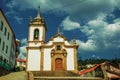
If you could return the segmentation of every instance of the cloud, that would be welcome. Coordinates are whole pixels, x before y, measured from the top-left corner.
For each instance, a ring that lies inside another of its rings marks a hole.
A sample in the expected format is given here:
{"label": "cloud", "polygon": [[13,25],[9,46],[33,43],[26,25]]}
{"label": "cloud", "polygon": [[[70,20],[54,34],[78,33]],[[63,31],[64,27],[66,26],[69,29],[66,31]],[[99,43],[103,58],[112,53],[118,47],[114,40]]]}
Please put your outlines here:
{"label": "cloud", "polygon": [[[11,0],[10,2],[6,4],[6,6],[9,10],[5,13],[6,15],[7,16],[11,18],[11,17],[20,24],[22,23],[23,18],[17,15],[19,15],[19,14],[17,10],[20,10],[18,9],[16,10],[15,8],[17,7],[18,8],[17,6],[18,4],[19,3],[14,0]],[[13,18],[13,16],[14,16],[14,17]]]}
{"label": "cloud", "polygon": [[26,52],[27,42],[27,38],[25,38],[21,39],[20,43],[21,41],[20,52],[20,56],[19,54],[18,58],[22,59],[26,57]]}
{"label": "cloud", "polygon": [[26,52],[26,47],[28,46],[25,45],[23,46],[21,46],[20,49],[20,53],[24,54],[25,56]]}
{"label": "cloud", "polygon": [[15,10],[11,9],[4,14],[7,15],[7,16],[10,17],[13,15],[16,15],[17,13]]}
{"label": "cloud", "polygon": [[18,57],[19,59],[23,59],[26,60],[26,58],[21,52]]}
{"label": "cloud", "polygon": [[[18,16],[18,14],[15,10],[11,9],[4,14],[10,18],[12,17],[17,23],[21,24],[23,19],[22,17]],[[13,18],[13,16],[14,16],[14,17]]]}
{"label": "cloud", "polygon": [[80,52],[81,50],[87,52],[91,51],[95,51],[96,47],[93,40],[89,40],[85,42],[84,42],[80,40],[76,40],[76,42],[80,47],[79,48]]}
{"label": "cloud", "polygon": [[26,47],[28,46],[25,45],[23,46],[21,46],[20,49],[20,54],[18,56],[19,59],[26,59]]}
{"label": "cloud", "polygon": [[[40,5],[40,6],[45,7],[45,8],[50,6],[47,6],[48,4],[45,3],[50,3],[50,1],[46,1],[46,0],[36,0],[36,1],[33,1],[33,0],[24,0],[25,1],[17,0],[17,1],[16,0],[12,0],[10,2],[5,5],[10,8],[15,8],[15,7],[19,7],[19,10],[26,10],[26,9],[37,9],[37,7]],[[41,5],[40,4],[41,4]],[[50,5],[50,4],[49,4]]]}
{"label": "cloud", "polygon": [[[93,54],[99,58],[98,56],[107,57],[109,57],[105,55],[109,55],[112,58],[116,57],[114,55],[118,53],[119,53],[120,45],[119,46],[120,42],[120,38],[119,40],[120,34],[120,18],[114,19],[112,23],[108,23],[106,20],[106,16],[108,15],[102,15],[100,18],[101,13],[97,18],[89,21],[84,25],[82,26],[80,26],[79,30],[85,35],[87,39],[86,41],[82,41],[78,39],[76,41],[79,46],[78,52],[79,50],[79,55],[85,56],[89,56],[93,55]],[[89,58],[91,57],[86,57]]]}
{"label": "cloud", "polygon": [[22,40],[21,38],[21,44],[26,45],[27,43],[27,38],[23,38]]}
{"label": "cloud", "polygon": [[100,59],[100,57],[95,55],[94,53],[91,57],[91,58],[96,59]]}
{"label": "cloud", "polygon": [[20,52],[21,53],[26,54],[27,41],[27,38],[22,38],[24,39],[21,39],[20,43],[21,41]]}
{"label": "cloud", "polygon": [[21,24],[23,19],[24,18],[22,18],[18,16],[14,16],[14,19],[17,20],[18,23]]}
{"label": "cloud", "polygon": [[70,17],[69,16],[65,18],[60,25],[63,29],[64,30],[69,30],[67,31],[76,29],[80,28],[80,24],[76,22],[70,20]]}
{"label": "cloud", "polygon": [[19,11],[23,12],[21,11],[26,11],[28,9],[36,9],[37,11],[37,8],[39,5],[42,13],[48,13],[46,14],[50,13],[53,14],[57,15],[57,16],[62,14],[63,15],[68,14],[70,18],[75,20],[80,19],[81,19],[85,18],[89,20],[92,19],[94,19],[99,16],[97,15],[104,14],[108,14],[114,11],[115,8],[120,8],[119,3],[120,5],[120,1],[118,0],[98,0],[100,1],[92,0],[74,0],[76,1],[70,0],[51,0],[53,1],[47,0],[35,0],[37,1],[29,0],[16,0],[18,1],[14,0],[9,1],[6,5],[10,10],[8,10],[6,14],[10,14],[9,15],[13,14],[19,17],[17,18],[13,18],[17,20],[17,22],[23,21],[22,20],[22,19],[18,14],[17,12]]}
{"label": "cloud", "polygon": [[19,0],[15,1],[17,0],[12,0],[6,5],[11,8],[18,7],[19,10],[33,9],[37,9],[38,5],[39,7],[39,4],[42,11],[40,12],[45,12],[57,14],[56,13],[64,12],[68,14],[74,18],[80,18],[82,17],[90,19],[90,18],[94,19],[95,18],[100,14],[102,13],[105,14],[111,13],[115,8],[116,7],[120,8],[119,3],[120,5],[120,1],[118,0],[98,0],[100,1],[96,0],[74,0],[76,1],[70,0],[51,0],[53,1],[45,0],[35,0],[37,1],[29,0],[25,0],[23,1]]}
{"label": "cloud", "polygon": [[[78,29],[87,37],[87,39],[86,41],[82,41],[78,39],[77,38],[77,43],[80,45],[79,50],[80,53],[96,52],[97,53],[93,55],[96,55],[98,53],[104,54],[103,53],[109,54],[113,54],[113,52],[112,49],[116,54],[118,52],[113,49],[118,49],[120,48],[120,39],[119,41],[120,33],[120,19],[118,18],[114,20],[113,21],[112,23],[108,23],[106,20],[106,19],[108,15],[114,18],[115,18],[116,15],[110,13],[112,12],[116,9],[114,8],[120,8],[120,0],[82,0],[51,0],[53,1],[47,0],[35,0],[37,1],[31,0],[11,0],[6,6],[10,8],[10,12],[9,10],[7,14],[12,15],[10,14],[15,14],[17,17],[17,12],[15,8],[16,8],[20,11],[24,11],[28,9],[38,9],[36,8],[40,5],[41,12],[46,13],[50,13],[54,14],[64,12],[62,13],[67,14],[67,17],[62,21],[60,25],[61,25],[63,30],[67,30],[68,31]],[[86,23],[83,24],[75,20],[79,19],[83,19],[81,18],[86,18],[88,19]],[[24,53],[25,51],[25,45],[21,46],[21,52]],[[18,21],[21,21],[23,19],[18,16],[16,19],[18,19]],[[23,40],[23,45],[25,42],[27,40]],[[74,18],[74,22],[73,20]]]}
{"label": "cloud", "polygon": [[8,4],[6,4],[7,7],[11,9],[13,9],[16,5],[17,7],[17,2],[15,0],[11,0]]}
{"label": "cloud", "polygon": [[120,44],[120,40],[119,39],[120,35],[117,34],[120,34],[120,23],[118,18],[115,22],[109,24],[108,22],[104,21],[104,19],[99,20],[101,19],[95,19],[97,20],[92,20],[87,23],[86,26],[82,26],[82,29],[79,29],[88,36],[88,41],[90,40],[94,40],[93,41],[96,47],[96,49],[94,50],[99,51],[110,50],[114,48],[118,49],[119,47],[120,49],[120,46],[117,44]]}

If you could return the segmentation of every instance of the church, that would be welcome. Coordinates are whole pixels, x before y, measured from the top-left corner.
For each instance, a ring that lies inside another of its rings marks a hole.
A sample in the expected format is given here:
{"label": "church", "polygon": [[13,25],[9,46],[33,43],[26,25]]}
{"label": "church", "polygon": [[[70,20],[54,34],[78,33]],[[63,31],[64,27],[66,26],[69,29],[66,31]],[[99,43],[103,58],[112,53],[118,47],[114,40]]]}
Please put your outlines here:
{"label": "church", "polygon": [[46,26],[43,18],[41,18],[40,13],[40,8],[38,8],[38,12],[36,17],[34,19],[30,18],[30,21],[28,31],[28,44],[26,50],[27,50],[26,63],[27,63],[26,66],[26,71],[69,71],[78,72],[77,54],[78,45],[77,45],[75,40],[72,40],[74,41],[70,43],[64,36],[62,36],[59,29],[58,30],[57,34],[51,37],[48,42],[45,41],[47,28]]}

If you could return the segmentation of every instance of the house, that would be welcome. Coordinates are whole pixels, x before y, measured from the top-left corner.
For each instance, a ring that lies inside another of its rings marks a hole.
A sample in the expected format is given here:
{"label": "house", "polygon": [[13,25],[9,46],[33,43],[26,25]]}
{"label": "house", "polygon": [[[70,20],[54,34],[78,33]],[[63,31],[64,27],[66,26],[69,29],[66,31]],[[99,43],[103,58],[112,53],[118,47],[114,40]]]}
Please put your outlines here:
{"label": "house", "polygon": [[16,59],[17,63],[16,68],[18,68],[18,67],[23,70],[26,68],[26,60],[22,59],[17,59],[19,58]]}
{"label": "house", "polygon": [[[16,41],[15,35],[9,23],[2,10],[0,8],[0,66],[4,67],[5,69],[12,70],[14,67],[15,69],[16,63],[16,58],[19,53],[17,52],[17,48],[18,47],[20,42],[17,40]],[[16,55],[16,51],[17,53]]]}

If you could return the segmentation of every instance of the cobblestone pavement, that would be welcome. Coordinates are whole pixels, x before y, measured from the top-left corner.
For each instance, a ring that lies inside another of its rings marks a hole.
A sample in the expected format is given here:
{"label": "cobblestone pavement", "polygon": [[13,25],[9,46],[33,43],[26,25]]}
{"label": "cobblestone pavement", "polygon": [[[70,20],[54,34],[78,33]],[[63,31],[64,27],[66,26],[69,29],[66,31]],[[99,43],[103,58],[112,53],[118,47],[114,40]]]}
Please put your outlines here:
{"label": "cobblestone pavement", "polygon": [[7,75],[3,76],[0,77],[0,80],[26,80],[26,75],[27,75],[25,71],[20,71],[22,72],[14,72]]}

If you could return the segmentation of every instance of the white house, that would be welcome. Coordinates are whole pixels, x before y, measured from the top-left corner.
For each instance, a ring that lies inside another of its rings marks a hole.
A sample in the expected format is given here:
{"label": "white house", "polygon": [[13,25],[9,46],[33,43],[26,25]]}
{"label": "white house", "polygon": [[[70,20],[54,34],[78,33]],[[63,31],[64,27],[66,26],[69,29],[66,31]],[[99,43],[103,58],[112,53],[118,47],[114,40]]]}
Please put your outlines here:
{"label": "white house", "polygon": [[17,57],[16,52],[17,44],[20,42],[18,40],[16,41],[14,32],[13,31],[9,23],[4,14],[2,10],[0,8],[0,62],[2,62],[3,60],[3,62],[8,64],[8,66],[9,64],[12,70],[15,66],[16,64],[16,55]]}
{"label": "white house", "polygon": [[38,13],[36,17],[32,20],[31,18],[30,20],[29,27],[28,38],[27,55],[27,60],[26,71],[63,71],[61,70],[68,71],[72,71],[77,72],[78,69],[76,68],[78,67],[77,60],[77,50],[78,46],[75,41],[74,39],[73,43],[69,43],[67,39],[63,36],[61,35],[59,29],[58,32],[54,37],[53,35],[47,43],[46,42],[45,40],[47,28],[45,24],[44,19],[40,17],[40,9],[38,9]]}
{"label": "white house", "polygon": [[17,63],[16,67],[22,67],[26,68],[26,60],[22,59],[17,59],[19,58],[16,59]]}

